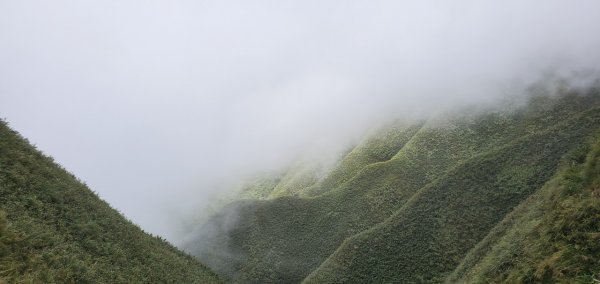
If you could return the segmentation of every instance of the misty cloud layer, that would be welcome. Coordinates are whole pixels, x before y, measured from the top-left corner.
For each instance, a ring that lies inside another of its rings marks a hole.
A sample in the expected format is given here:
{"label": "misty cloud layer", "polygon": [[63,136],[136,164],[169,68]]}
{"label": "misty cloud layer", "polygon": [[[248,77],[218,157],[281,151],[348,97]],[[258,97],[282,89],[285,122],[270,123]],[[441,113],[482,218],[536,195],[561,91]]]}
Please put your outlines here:
{"label": "misty cloud layer", "polygon": [[452,1],[52,1],[0,0],[0,114],[17,130],[83,180],[102,197],[143,228],[177,242],[181,221],[212,200],[214,194],[226,190],[239,179],[257,173],[280,169],[301,156],[330,157],[357,140],[369,129],[391,119],[425,116],[457,105],[490,103],[505,96],[518,94],[522,88],[552,73],[567,77],[595,72],[600,63],[600,1]]}

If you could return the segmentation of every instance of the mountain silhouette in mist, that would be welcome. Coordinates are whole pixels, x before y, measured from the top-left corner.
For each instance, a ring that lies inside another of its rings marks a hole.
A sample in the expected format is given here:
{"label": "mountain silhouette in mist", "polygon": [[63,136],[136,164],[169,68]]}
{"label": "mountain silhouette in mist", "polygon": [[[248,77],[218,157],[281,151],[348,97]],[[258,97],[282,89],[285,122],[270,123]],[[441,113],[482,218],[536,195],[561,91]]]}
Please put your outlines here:
{"label": "mountain silhouette in mist", "polygon": [[225,205],[197,230],[197,234],[184,246],[195,258],[175,248],[161,238],[147,234],[112,208],[75,177],[37,150],[4,122],[0,124],[0,282],[69,283],[313,283],[459,283],[595,282],[600,274],[600,92],[598,88],[564,89],[553,95],[531,95],[525,104],[515,106],[503,105],[480,110],[459,111],[413,122],[394,122],[366,139],[343,156],[334,167],[324,173],[307,164],[297,164],[281,175],[260,180],[244,189],[237,199]]}
{"label": "mountain silhouette in mist", "polygon": [[319,176],[309,169],[298,166],[276,178],[263,180],[245,189],[242,199],[226,206],[201,227],[186,248],[225,278],[236,283],[428,283],[550,282],[595,281],[600,273],[600,146],[600,94],[597,88],[582,90],[560,90],[558,95],[531,94],[527,103],[516,107],[500,107],[490,110],[460,112],[413,123],[397,123],[374,135],[346,154],[327,175]]}

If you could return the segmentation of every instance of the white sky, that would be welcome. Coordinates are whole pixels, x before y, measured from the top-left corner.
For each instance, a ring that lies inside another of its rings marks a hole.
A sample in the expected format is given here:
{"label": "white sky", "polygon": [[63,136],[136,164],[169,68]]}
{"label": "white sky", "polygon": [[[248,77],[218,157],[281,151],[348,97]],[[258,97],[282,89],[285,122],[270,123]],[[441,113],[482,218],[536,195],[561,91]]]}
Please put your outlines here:
{"label": "white sky", "polygon": [[0,117],[84,181],[103,198],[149,232],[160,234],[177,243],[181,222],[204,204],[213,202],[212,196],[246,175],[281,168],[300,155],[331,156],[364,133],[367,129],[392,118],[425,115],[449,106],[492,101],[506,92],[535,80],[546,70],[563,74],[600,67],[600,1],[324,1],[159,1],[107,0],[103,1],[61,0],[50,1],[0,0]]}

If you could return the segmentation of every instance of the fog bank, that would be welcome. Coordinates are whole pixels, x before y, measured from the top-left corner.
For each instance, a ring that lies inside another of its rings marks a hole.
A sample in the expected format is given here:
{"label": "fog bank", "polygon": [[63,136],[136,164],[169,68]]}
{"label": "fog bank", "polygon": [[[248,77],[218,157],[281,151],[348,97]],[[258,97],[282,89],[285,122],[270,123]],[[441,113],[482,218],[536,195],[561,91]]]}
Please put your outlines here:
{"label": "fog bank", "polygon": [[595,77],[600,63],[600,1],[328,1],[66,1],[0,1],[0,114],[17,130],[83,180],[103,198],[143,228],[177,243],[183,219],[200,213],[218,195],[248,175],[280,169],[301,156],[330,157],[362,137],[366,131],[389,120],[422,117],[463,104],[489,104],[507,96],[519,95],[527,85],[549,76],[569,77],[571,84],[584,84]]}

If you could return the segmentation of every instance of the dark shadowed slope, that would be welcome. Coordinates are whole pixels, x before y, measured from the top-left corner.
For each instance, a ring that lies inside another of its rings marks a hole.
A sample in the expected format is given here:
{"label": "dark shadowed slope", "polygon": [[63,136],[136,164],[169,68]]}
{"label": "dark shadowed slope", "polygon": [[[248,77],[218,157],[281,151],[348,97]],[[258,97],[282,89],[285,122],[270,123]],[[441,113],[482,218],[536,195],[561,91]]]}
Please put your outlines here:
{"label": "dark shadowed slope", "polygon": [[388,144],[378,138],[369,140],[349,153],[328,176],[305,188],[293,188],[294,195],[266,200],[249,200],[229,205],[213,218],[189,246],[192,252],[231,280],[242,283],[298,283],[304,280],[311,283],[416,282],[442,282],[486,235],[517,206],[542,187],[554,175],[563,156],[584,143],[600,128],[599,93],[594,89],[585,95],[569,92],[557,97],[533,96],[527,105],[516,109],[487,111],[478,114],[454,115],[385,131],[378,137],[390,137]]}
{"label": "dark shadowed slope", "polygon": [[193,258],[181,252],[159,237],[154,237],[144,232],[113,209],[73,176],[42,154],[3,122],[0,125],[0,282],[51,283],[220,283],[216,275]]}

